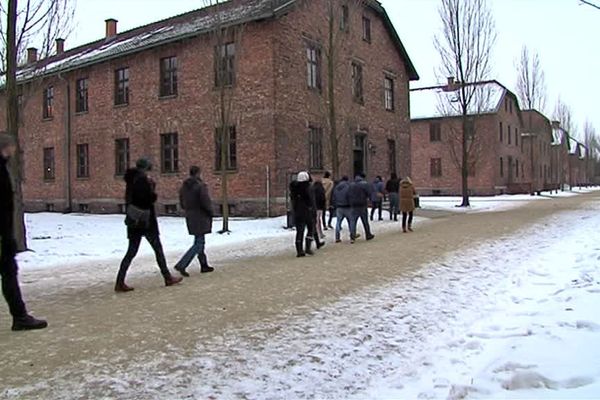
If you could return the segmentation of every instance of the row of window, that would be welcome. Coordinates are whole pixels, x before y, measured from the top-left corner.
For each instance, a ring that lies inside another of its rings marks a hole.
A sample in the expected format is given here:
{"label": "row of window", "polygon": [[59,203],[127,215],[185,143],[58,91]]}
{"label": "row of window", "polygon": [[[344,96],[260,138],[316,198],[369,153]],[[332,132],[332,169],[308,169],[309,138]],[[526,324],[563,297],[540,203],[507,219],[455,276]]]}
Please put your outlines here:
{"label": "row of window", "polygon": [[[322,90],[322,58],[320,46],[314,43],[309,43],[306,48],[307,64],[307,84],[309,89],[320,91]],[[355,102],[359,104],[364,104],[364,84],[363,64],[357,61],[353,61],[351,65],[351,81],[352,97]],[[395,111],[395,79],[387,73],[383,81],[384,93],[383,100],[386,111]]]}
{"label": "row of window", "polygon": [[[511,177],[518,179],[520,175],[523,179],[525,176],[524,167],[524,163],[520,163],[517,158],[513,164],[511,156],[505,164],[505,159],[502,157],[500,157],[500,177],[504,177],[507,175]],[[514,166],[514,174],[511,175],[511,170]]]}
{"label": "row of window", "polygon": [[[499,122],[499,140],[502,144],[504,142],[505,138],[508,145],[509,145],[513,144],[513,132],[510,125],[507,125],[506,130],[506,134],[505,132],[503,122]],[[514,143],[515,146],[519,146],[519,131],[517,127],[515,127],[514,130]]]}
{"label": "row of window", "polygon": [[[226,137],[222,137],[220,128],[215,131],[215,169],[220,171],[222,164],[222,149],[224,150],[226,169],[231,170],[237,170],[237,159],[236,130],[235,126],[231,126],[226,131]],[[160,167],[162,173],[175,173],[179,172],[179,138],[177,133],[167,133],[160,136]],[[115,175],[120,176],[124,175],[130,164],[130,142],[128,138],[120,138],[115,140]],[[90,175],[89,143],[76,144],[76,174],[77,178],[88,178]],[[45,180],[54,180],[56,176],[55,157],[55,151],[54,147],[48,147],[43,149],[43,167]],[[227,148],[223,149],[221,144],[224,138],[228,143]]]}
{"label": "row of window", "polygon": [[[440,158],[430,158],[430,176],[433,178],[439,178],[443,176],[442,159]],[[468,173],[469,177],[474,177],[476,173],[475,163],[471,163],[468,168]]]}
{"label": "row of window", "polygon": [[[221,46],[216,47],[215,54],[215,85],[219,87],[222,86],[232,86],[235,81],[235,43],[228,43]],[[173,56],[160,59],[159,88],[159,97],[169,97],[178,95],[178,64],[177,57]],[[129,104],[130,100],[130,71],[128,67],[125,67],[114,70],[114,106],[124,106]],[[82,78],[76,81],[75,90],[75,113],[83,113],[89,111],[89,78]],[[48,119],[53,118],[54,112],[54,86],[48,86],[43,93],[43,118]]]}

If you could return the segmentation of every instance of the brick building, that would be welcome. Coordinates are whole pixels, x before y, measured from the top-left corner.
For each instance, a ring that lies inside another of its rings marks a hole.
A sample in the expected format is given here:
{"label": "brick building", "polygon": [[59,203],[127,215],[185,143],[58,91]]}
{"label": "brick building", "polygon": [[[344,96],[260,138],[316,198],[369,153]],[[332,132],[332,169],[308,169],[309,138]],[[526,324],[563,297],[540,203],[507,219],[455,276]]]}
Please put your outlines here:
{"label": "brick building", "polygon": [[[469,171],[469,186],[472,195],[492,195],[500,193],[520,193],[528,190],[528,179],[525,174],[528,160],[522,138],[523,128],[523,115],[515,95],[497,81],[487,81],[467,85],[476,93],[468,111],[469,118],[468,125],[473,132],[469,143],[472,149]],[[456,105],[456,92],[460,86],[450,78],[447,85],[422,88],[411,90],[412,176],[418,191],[425,195],[461,195],[460,151],[462,132],[462,119]]]}
{"label": "brick building", "polygon": [[567,182],[570,187],[583,186],[590,184],[587,177],[587,167],[585,159],[586,149],[583,144],[573,138],[569,138],[569,146]]}
{"label": "brick building", "polygon": [[[214,196],[218,200],[221,167],[227,168],[230,206],[235,215],[265,214],[267,206],[275,213],[283,210],[290,174],[307,168],[318,174],[330,168],[328,131],[323,104],[328,81],[322,48],[327,38],[326,0],[233,0],[220,6],[201,9],[119,34],[116,20],[106,20],[106,37],[92,43],[65,51],[65,41],[57,41],[56,55],[39,61],[33,48],[29,50],[28,63],[20,71],[21,105],[21,143],[24,153],[24,197],[28,210],[115,212],[122,208],[124,187],[122,174],[138,157],[145,156],[155,161],[160,213],[177,212],[178,188],[190,165],[199,164]],[[351,11],[347,1],[335,1],[335,35],[340,37],[334,85],[339,139],[340,174],[352,174],[359,171],[387,176],[392,172],[406,173],[411,167],[408,83],[419,78],[384,8],[376,1],[370,1]],[[231,126],[218,127],[219,91],[215,89],[220,79],[226,79],[232,106]],[[222,26],[241,26],[242,34],[216,47],[214,31],[216,20]],[[224,127],[229,134],[226,166],[220,165],[218,134]],[[0,110],[5,113],[4,98],[0,95]]]}
{"label": "brick building", "polygon": [[553,157],[553,151],[557,153],[560,148],[561,139],[555,143],[553,133],[552,123],[543,114],[536,110],[523,110],[524,133],[522,135],[524,146],[524,155],[527,159],[525,163],[525,175],[528,179],[529,191],[533,193],[538,193],[542,191],[553,190],[560,188],[561,181],[560,176],[560,157]]}
{"label": "brick building", "polygon": [[551,153],[553,169],[552,170],[552,180],[559,182],[559,188],[564,189],[566,185],[570,185],[570,138],[569,134],[561,125],[559,121],[551,121],[553,139]]}

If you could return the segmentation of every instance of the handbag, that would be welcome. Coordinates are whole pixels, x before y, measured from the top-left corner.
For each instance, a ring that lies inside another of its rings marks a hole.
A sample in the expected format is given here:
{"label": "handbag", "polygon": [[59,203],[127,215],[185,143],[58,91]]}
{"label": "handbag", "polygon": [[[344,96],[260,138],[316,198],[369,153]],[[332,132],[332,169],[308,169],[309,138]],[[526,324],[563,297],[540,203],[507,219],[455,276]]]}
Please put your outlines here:
{"label": "handbag", "polygon": [[142,209],[134,205],[128,204],[126,212],[126,225],[131,228],[140,229],[148,229],[150,226],[150,210]]}

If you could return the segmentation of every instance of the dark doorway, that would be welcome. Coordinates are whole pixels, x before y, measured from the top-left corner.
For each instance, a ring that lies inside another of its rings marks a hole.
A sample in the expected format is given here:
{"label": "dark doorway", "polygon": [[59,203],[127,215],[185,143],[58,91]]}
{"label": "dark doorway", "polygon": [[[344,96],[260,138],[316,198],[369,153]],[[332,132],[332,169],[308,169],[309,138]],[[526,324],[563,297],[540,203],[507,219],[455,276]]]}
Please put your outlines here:
{"label": "dark doorway", "polygon": [[367,174],[366,146],[366,135],[361,133],[355,135],[354,139],[353,152],[353,169],[354,177],[361,173]]}

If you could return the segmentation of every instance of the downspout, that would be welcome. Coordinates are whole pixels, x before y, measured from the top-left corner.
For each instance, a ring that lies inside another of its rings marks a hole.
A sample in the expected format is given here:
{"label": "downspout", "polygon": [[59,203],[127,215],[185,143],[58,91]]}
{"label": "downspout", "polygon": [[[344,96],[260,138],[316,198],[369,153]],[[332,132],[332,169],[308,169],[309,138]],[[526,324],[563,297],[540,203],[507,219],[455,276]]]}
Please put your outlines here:
{"label": "downspout", "polygon": [[63,77],[62,73],[58,73],[58,78],[66,84],[66,103],[64,119],[65,133],[65,141],[63,151],[66,157],[65,166],[65,183],[66,207],[64,211],[66,213],[71,213],[73,209],[72,204],[72,168],[71,145],[72,141],[71,116],[71,107],[70,84],[68,80]]}

